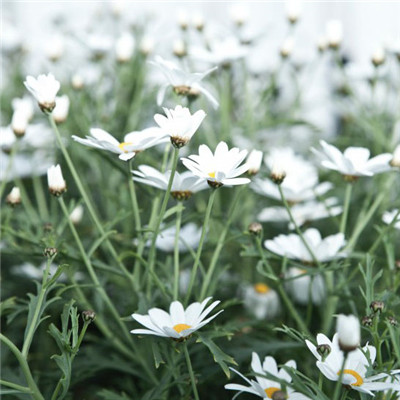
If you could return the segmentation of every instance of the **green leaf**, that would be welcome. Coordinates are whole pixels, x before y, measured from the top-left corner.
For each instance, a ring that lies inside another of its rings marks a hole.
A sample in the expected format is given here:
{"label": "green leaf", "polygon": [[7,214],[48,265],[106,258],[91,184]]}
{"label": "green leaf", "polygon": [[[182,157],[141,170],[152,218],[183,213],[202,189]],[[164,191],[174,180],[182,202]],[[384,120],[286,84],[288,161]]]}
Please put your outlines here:
{"label": "green leaf", "polygon": [[157,341],[153,341],[152,343],[152,347],[155,364],[155,367],[158,369],[161,363],[165,363],[161,355],[160,351],[159,344]]}
{"label": "green leaf", "polygon": [[198,338],[197,342],[201,342],[206,345],[213,356],[215,362],[218,363],[228,378],[230,377],[230,371],[227,363],[237,365],[237,364],[233,358],[225,353],[213,342],[211,338],[204,334],[198,333]]}

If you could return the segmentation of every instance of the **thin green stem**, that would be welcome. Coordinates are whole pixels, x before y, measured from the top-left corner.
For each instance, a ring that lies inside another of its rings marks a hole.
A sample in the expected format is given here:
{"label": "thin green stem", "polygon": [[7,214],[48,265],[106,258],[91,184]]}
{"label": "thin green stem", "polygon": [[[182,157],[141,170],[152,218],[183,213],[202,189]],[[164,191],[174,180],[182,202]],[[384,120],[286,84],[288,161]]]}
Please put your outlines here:
{"label": "thin green stem", "polygon": [[133,213],[135,221],[135,225],[136,235],[141,235],[141,222],[139,208],[137,200],[135,188],[134,183],[134,179],[133,181],[131,172],[132,166],[132,160],[130,160],[128,164],[129,172],[129,189],[131,198],[132,208]]}
{"label": "thin green stem", "polygon": [[344,352],[344,355],[342,365],[340,371],[338,380],[336,384],[334,393],[333,400],[338,400],[340,392],[340,390],[344,373],[344,370],[348,355],[348,352]]}
{"label": "thin green stem", "polygon": [[193,286],[196,278],[198,267],[200,263],[200,259],[205,238],[208,227],[211,214],[212,207],[214,202],[217,191],[217,189],[212,189],[209,199],[205,214],[199,245],[197,251],[195,260],[192,268],[190,280],[186,295],[185,302],[187,304],[190,298]]}
{"label": "thin green stem", "polygon": [[54,258],[48,258],[45,270],[43,274],[42,283],[39,295],[33,316],[25,338],[22,350],[22,355],[26,360],[33,338],[33,336],[38,326],[38,322],[40,318],[42,310],[43,301],[44,301],[47,290],[46,283],[49,275],[49,271],[51,263]]}
{"label": "thin green stem", "polygon": [[0,379],[0,385],[6,386],[24,393],[31,394],[32,392],[30,388],[28,387],[23,386],[7,381]]}
{"label": "thin green stem", "polygon": [[38,388],[33,378],[28,364],[25,358],[19,350],[7,337],[0,333],[0,339],[11,351],[17,359],[20,365],[25,378],[35,400],[45,400]]}
{"label": "thin green stem", "polygon": [[44,221],[49,220],[49,214],[46,199],[44,195],[44,190],[40,176],[34,176],[33,179],[33,187],[39,211],[40,216]]}
{"label": "thin green stem", "polygon": [[[49,115],[49,120],[52,127],[56,135],[57,142],[61,150],[76,184],[81,195],[86,205],[90,215],[99,232],[101,236],[105,236],[105,232],[103,227],[97,216],[92,204],[86,192],[79,176],[72,161],[66,148],[65,147],[58,129],[52,116],[53,115]],[[117,253],[112,244],[107,237],[104,242],[113,258],[114,258],[118,265],[125,275],[131,282],[135,287],[132,275],[128,272],[126,268],[119,258]]]}
{"label": "thin green stem", "polygon": [[176,233],[175,231],[174,250],[174,281],[173,298],[174,300],[178,300],[179,292],[179,275],[180,271],[179,264],[179,243],[181,223],[182,217],[182,213],[183,207],[179,207],[177,211],[176,222],[176,227],[175,225]]}
{"label": "thin green stem", "polygon": [[185,341],[184,346],[184,352],[188,369],[191,381],[193,393],[194,394],[195,400],[199,400],[199,397],[196,384],[195,378],[191,362],[189,352],[187,348],[187,344]]}
{"label": "thin green stem", "polygon": [[348,215],[351,199],[353,184],[352,182],[348,182],[346,188],[344,204],[343,212],[341,221],[340,226],[340,232],[345,234]]}
{"label": "thin green stem", "polygon": [[152,274],[154,272],[154,268],[156,259],[156,242],[160,229],[161,225],[167,206],[177,166],[179,155],[179,148],[174,148],[173,158],[171,170],[168,185],[164,197],[156,224],[154,228],[149,254],[149,260],[148,265],[149,273],[148,277],[147,294],[149,298],[151,292]]}

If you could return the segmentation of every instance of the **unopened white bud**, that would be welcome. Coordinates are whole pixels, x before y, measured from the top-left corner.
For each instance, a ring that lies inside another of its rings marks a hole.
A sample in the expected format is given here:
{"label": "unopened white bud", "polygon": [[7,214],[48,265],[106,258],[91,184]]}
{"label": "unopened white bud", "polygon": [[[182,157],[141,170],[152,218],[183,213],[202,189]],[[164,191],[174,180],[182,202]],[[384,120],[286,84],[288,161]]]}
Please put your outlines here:
{"label": "unopened white bud", "polygon": [[243,25],[248,21],[249,17],[249,10],[247,6],[243,3],[237,3],[232,6],[230,10],[230,15],[233,22],[239,27]]}
{"label": "unopened white bud", "polygon": [[121,36],[118,39],[115,46],[116,57],[118,62],[123,63],[127,62],[132,58],[134,51],[135,44],[134,39],[132,35],[128,33],[126,33]]}
{"label": "unopened white bud", "polygon": [[393,157],[390,163],[391,166],[395,167],[400,168],[400,143],[395,149],[393,155]]}
{"label": "unopened white bud", "polygon": [[46,43],[46,51],[45,49],[46,54],[49,59],[50,60],[54,62],[58,61],[62,56],[64,52],[64,42],[62,38],[60,36],[56,35],[49,39]]}
{"label": "unopened white bud", "polygon": [[84,210],[82,205],[77,205],[70,214],[70,216],[69,216],[71,221],[74,225],[78,225],[81,222],[83,215]]}
{"label": "unopened white bud", "polygon": [[252,175],[256,175],[259,171],[261,167],[263,155],[262,151],[257,150],[252,150],[247,158],[246,164],[247,164],[249,168],[247,172],[248,174]]}
{"label": "unopened white bud", "polygon": [[77,73],[72,76],[71,81],[72,86],[75,90],[79,90],[83,88],[84,84],[84,81],[81,75]]}
{"label": "unopened white bud", "polygon": [[343,38],[343,29],[342,22],[338,20],[332,20],[327,22],[326,29],[326,33],[329,47],[336,49],[341,45]]}
{"label": "unopened white bud", "polygon": [[7,204],[8,204],[14,207],[15,206],[21,203],[21,198],[20,189],[17,187],[13,187],[10,193],[7,195],[6,200]]}
{"label": "unopened white bud", "polygon": [[111,9],[112,13],[115,17],[119,17],[121,15],[125,8],[125,4],[127,2],[124,0],[113,0],[111,3]]}
{"label": "unopened white bud", "polygon": [[11,125],[11,127],[15,135],[15,136],[20,137],[24,136],[28,125],[28,121],[27,116],[25,112],[21,110],[16,110],[18,111],[14,111],[12,118]]}
{"label": "unopened white bud", "polygon": [[343,352],[349,352],[355,350],[360,344],[361,337],[360,336],[360,324],[359,320],[356,316],[352,315],[345,316],[347,315],[340,314],[337,319],[337,324],[336,328],[338,337],[339,346]]}
{"label": "unopened white bud", "polygon": [[198,13],[193,16],[192,23],[195,29],[199,31],[202,31],[204,28],[204,18],[202,14]]}
{"label": "unopened white bud", "polygon": [[22,97],[24,98],[14,98],[12,101],[12,107],[14,111],[20,111],[24,113],[26,117],[26,119],[30,122],[33,117],[34,111],[33,103],[30,97],[26,96]]}
{"label": "unopened white bud", "polygon": [[375,50],[372,56],[371,60],[374,66],[377,67],[385,63],[385,51],[383,47],[380,47]]}
{"label": "unopened white bud", "polygon": [[52,165],[47,171],[48,185],[50,193],[57,197],[58,197],[62,194],[67,190],[66,183],[63,177],[60,165],[55,165],[57,166]]}
{"label": "unopened white bud", "polygon": [[153,38],[146,36],[145,36],[142,40],[140,44],[140,51],[143,55],[147,56],[153,52],[155,43]]}
{"label": "unopened white bud", "polygon": [[275,162],[272,167],[270,176],[273,182],[279,185],[280,184],[283,182],[286,176],[286,172],[281,164]]}
{"label": "unopened white bud", "polygon": [[173,54],[178,57],[183,57],[187,54],[186,45],[184,41],[180,39],[176,40],[175,40],[173,44]]}
{"label": "unopened white bud", "polygon": [[286,9],[287,17],[288,19],[291,24],[295,24],[298,20],[301,12],[302,4],[300,0],[289,0],[286,4]]}
{"label": "unopened white bud", "polygon": [[291,37],[289,37],[285,39],[280,49],[280,54],[282,58],[286,58],[290,56],[292,54],[294,46],[294,39]]}
{"label": "unopened white bud", "polygon": [[64,96],[56,97],[56,106],[53,111],[52,114],[55,121],[57,124],[64,122],[67,118],[69,110],[70,103],[69,99],[67,95],[62,95]]}
{"label": "unopened white bud", "polygon": [[179,10],[178,13],[177,17],[177,21],[179,26],[182,30],[186,30],[188,28],[189,24],[189,20],[187,12],[184,10]]}
{"label": "unopened white bud", "polygon": [[326,37],[320,37],[317,42],[317,45],[318,51],[322,53],[323,52],[327,49],[328,45],[328,41],[327,41]]}

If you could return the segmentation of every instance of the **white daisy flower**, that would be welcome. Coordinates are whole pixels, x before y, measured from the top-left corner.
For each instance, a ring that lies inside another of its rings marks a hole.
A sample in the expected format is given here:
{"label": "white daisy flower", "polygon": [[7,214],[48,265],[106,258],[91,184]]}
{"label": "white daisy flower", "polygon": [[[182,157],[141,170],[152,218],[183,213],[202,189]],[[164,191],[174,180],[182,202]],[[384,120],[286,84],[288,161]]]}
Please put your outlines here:
{"label": "white daisy flower", "polygon": [[132,57],[134,52],[135,46],[135,41],[133,36],[129,33],[123,33],[118,39],[115,44],[115,49],[116,57],[117,61],[121,63],[125,63],[129,61]]}
{"label": "white daisy flower", "polygon": [[296,303],[306,306],[311,298],[312,303],[316,305],[320,305],[326,297],[326,290],[324,281],[322,275],[316,275],[312,277],[308,275],[306,271],[296,267],[290,267],[285,275],[286,280],[285,283],[285,288]]}
{"label": "white daisy flower", "polygon": [[22,97],[24,98],[14,98],[12,101],[12,107],[14,112],[19,111],[19,112],[23,112],[25,115],[27,120],[29,121],[33,118],[34,110],[33,103],[31,98],[27,96]]}
{"label": "white daisy flower", "polygon": [[134,334],[147,335],[154,335],[164,337],[169,337],[176,340],[182,340],[189,336],[194,332],[198,330],[208,323],[224,310],[222,310],[209,318],[204,319],[221,301],[216,301],[205,308],[211,297],[207,297],[202,303],[196,302],[188,306],[185,310],[182,304],[178,301],[171,302],[169,313],[159,308],[153,308],[148,311],[148,315],[132,314],[133,319],[149,329],[135,329],[130,332]]}
{"label": "white daisy flower", "polygon": [[13,133],[18,137],[22,137],[24,136],[29,123],[29,121],[25,112],[26,111],[20,110],[15,110],[12,116],[11,125],[11,126]]}
{"label": "white daisy flower", "polygon": [[[367,372],[374,363],[376,356],[376,348],[370,345],[366,345],[361,349],[359,348],[349,353],[343,370],[342,383],[354,390],[374,396],[373,392],[392,389],[396,390],[400,390],[400,385],[396,383],[384,382],[375,382],[390,375],[382,373],[372,376],[366,377]],[[324,360],[317,350],[317,347],[308,340],[305,341],[309,349],[317,359],[316,365],[325,377],[333,381],[338,381],[343,362],[344,354],[339,347],[338,334],[335,334],[331,342],[324,334],[317,334],[317,346],[325,345],[329,346],[330,352]]]}
{"label": "white daisy flower", "polygon": [[206,114],[203,110],[199,110],[191,116],[191,114],[188,108],[178,105],[173,109],[163,108],[166,116],[157,113],[154,117],[154,120],[165,134],[170,136],[171,142],[174,146],[179,148],[187,144],[199,127],[206,115]]}
{"label": "white daisy flower", "polygon": [[[183,173],[175,172],[171,189],[171,195],[178,200],[185,200],[190,198],[192,194],[208,188],[207,182],[190,172],[191,171],[187,171]],[[159,172],[158,170],[150,166],[142,165],[138,167],[139,171],[131,171],[135,175],[132,180],[152,186],[165,191],[167,190],[170,177],[171,171],[167,171],[164,173]]]}
{"label": "white daisy flower", "polygon": [[362,176],[369,176],[391,170],[390,162],[393,156],[388,153],[382,154],[372,158],[370,158],[370,152],[367,148],[359,147],[348,147],[343,153],[334,146],[329,144],[324,141],[320,141],[322,152],[312,147],[312,151],[317,155],[322,166],[328,169],[334,170],[351,179]]}
{"label": "white daisy flower", "polygon": [[57,197],[64,193],[67,189],[66,183],[63,177],[60,165],[59,164],[55,166],[54,165],[49,168],[47,172],[48,184],[49,189],[50,193]]}
{"label": "white daisy flower", "polygon": [[[303,233],[303,236],[318,261],[323,262],[327,262],[339,258],[346,257],[346,254],[338,251],[346,244],[346,241],[343,233],[332,235],[322,239],[319,231],[314,228],[310,228]],[[312,263],[315,261],[301,239],[297,234],[291,234],[287,235],[279,235],[272,240],[266,240],[263,245],[270,251],[283,257],[295,260],[299,260],[308,263]]]}
{"label": "white daisy flower", "polygon": [[183,158],[181,159],[184,165],[196,175],[206,180],[211,187],[219,187],[223,185],[239,185],[246,184],[251,181],[247,178],[236,178],[248,170],[248,166],[246,163],[240,166],[247,154],[246,150],[241,151],[237,148],[233,148],[229,150],[227,144],[224,142],[220,142],[217,146],[214,155],[207,145],[199,145],[199,155],[191,155],[187,158]]}
{"label": "white daisy flower", "polygon": [[261,320],[268,319],[266,320],[272,319],[277,316],[280,310],[280,301],[277,292],[265,284],[263,283],[257,283],[253,285],[247,285],[243,290],[243,303],[248,312],[255,316],[256,319]]}
{"label": "white daisy flower", "polygon": [[67,118],[69,110],[70,105],[70,101],[68,96],[66,95],[62,95],[64,96],[57,96],[56,99],[56,105],[52,113],[54,119],[57,124],[64,122]]}
{"label": "white daisy flower", "polygon": [[[325,203],[313,200],[302,203],[295,204],[291,206],[291,212],[295,221],[297,226],[301,226],[307,222],[332,217],[341,214],[343,210],[342,207],[337,205],[339,199],[331,197],[325,200]],[[257,220],[264,222],[289,222],[290,220],[287,210],[283,207],[266,207],[257,215]],[[295,229],[294,225],[290,221],[289,226],[290,229]]]}
{"label": "white daisy flower", "polygon": [[107,132],[98,128],[94,128],[90,129],[90,136],[86,136],[86,140],[75,135],[71,137],[76,141],[87,146],[99,149],[106,150],[119,155],[119,159],[126,161],[131,159],[139,152],[151,147],[167,141],[166,135],[158,128],[148,128],[141,131],[137,131],[129,133],[124,137],[124,141],[120,142]]}
{"label": "white daisy flower", "polygon": [[397,216],[396,220],[393,226],[397,229],[399,229],[400,231],[400,219],[399,210],[397,209],[393,209],[393,210],[385,212],[382,217],[383,222],[389,225],[390,224],[393,222],[397,214]]}
{"label": "white daisy flower", "polygon": [[206,89],[200,83],[205,77],[217,69],[217,67],[212,68],[202,73],[190,73],[182,69],[172,62],[164,60],[161,56],[156,56],[154,61],[150,61],[151,64],[159,68],[168,81],[159,89],[157,97],[157,104],[160,105],[163,103],[166,90],[169,86],[172,86],[173,90],[176,94],[191,97],[197,97],[201,92],[210,102],[214,108],[218,108],[219,104],[213,95]]}
{"label": "white daisy flower", "polygon": [[[179,252],[186,252],[190,250],[195,250],[198,246],[200,241],[202,229],[198,227],[193,223],[189,223],[182,226],[180,230],[179,236],[179,240],[178,244]],[[175,242],[176,227],[172,226],[168,228],[161,231],[158,236],[156,240],[156,247],[160,250],[167,252],[174,252]],[[147,241],[147,246],[151,246],[151,240]]]}
{"label": "white daisy flower", "polygon": [[43,112],[51,112],[56,105],[56,96],[60,88],[60,82],[56,80],[54,76],[50,72],[47,76],[43,74],[38,76],[38,79],[31,76],[27,76],[24,82],[25,87],[31,92],[38,102],[39,106]]}
{"label": "white daisy flower", "polygon": [[[275,398],[274,395],[277,396],[277,393],[282,392],[282,398],[290,400],[309,400],[308,397],[300,393],[294,391],[290,386],[292,378],[284,368],[279,369],[274,358],[270,356],[266,356],[262,365],[258,355],[253,351],[251,365],[252,371],[256,376],[256,380],[249,380],[239,372],[232,368],[231,369],[247,382],[251,386],[246,386],[238,384],[229,384],[225,385],[225,389],[230,390],[237,390],[235,391],[250,393],[265,399],[271,399]],[[287,367],[294,369],[296,369],[296,363],[293,359],[283,364]],[[262,375],[266,375],[266,373],[272,375],[278,379],[278,381],[273,380],[273,378],[262,377]],[[288,385],[282,386],[280,381],[286,381]]]}

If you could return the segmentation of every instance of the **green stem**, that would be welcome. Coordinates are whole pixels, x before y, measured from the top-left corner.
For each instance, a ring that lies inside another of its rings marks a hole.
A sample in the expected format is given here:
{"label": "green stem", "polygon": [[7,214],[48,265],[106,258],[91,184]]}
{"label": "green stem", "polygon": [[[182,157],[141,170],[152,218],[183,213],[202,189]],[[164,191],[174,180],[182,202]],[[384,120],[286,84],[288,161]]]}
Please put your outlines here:
{"label": "green stem", "polygon": [[34,176],[33,179],[33,187],[39,211],[40,217],[45,221],[49,220],[49,216],[47,204],[46,199],[44,195],[44,191],[42,183],[41,178],[40,176]]}
{"label": "green stem", "polygon": [[298,235],[306,248],[314,262],[320,269],[321,267],[320,263],[319,261],[310,247],[308,243],[305,239],[302,232],[299,228],[294,218],[289,205],[284,195],[281,185],[278,184],[278,189],[283,203],[288,213],[290,221],[292,222]]}
{"label": "green stem", "polygon": [[189,284],[185,300],[186,305],[190,298],[195,279],[196,279],[197,271],[199,264],[205,237],[208,227],[212,208],[217,191],[216,189],[212,189],[209,199],[205,214],[199,245],[197,251],[196,256],[192,270]]}
{"label": "green stem", "polygon": [[[105,232],[103,227],[97,216],[95,211],[89,198],[85,190],[80,178],[70,157],[68,152],[65,147],[58,129],[51,114],[50,113],[49,120],[51,125],[56,135],[57,142],[61,150],[76,184],[81,195],[86,205],[90,215],[99,232],[101,236],[105,236]],[[117,253],[109,239],[107,238],[104,242],[113,258],[114,258],[118,265],[125,275],[131,282],[134,287],[133,276],[128,272],[124,265],[120,260]]]}
{"label": "green stem", "polygon": [[339,395],[340,393],[340,389],[342,382],[346,360],[347,360],[348,352],[344,352],[344,355],[342,365],[340,371],[338,380],[336,384],[334,393],[333,400],[338,400]]}
{"label": "green stem", "polygon": [[38,322],[40,318],[42,310],[42,306],[47,290],[46,283],[48,278],[50,266],[52,261],[54,257],[48,259],[45,270],[43,274],[41,289],[39,295],[33,316],[25,338],[22,350],[22,355],[26,360],[33,338],[33,336],[38,326]]}
{"label": "green stem", "polygon": [[258,251],[263,262],[267,269],[269,274],[275,277],[276,287],[279,294],[293,319],[295,320],[298,326],[304,334],[311,335],[311,334],[302,317],[298,313],[283,287],[280,279],[276,275],[273,269],[266,258],[263,250],[260,237],[256,237],[256,243]]}
{"label": "green stem", "polygon": [[23,386],[7,381],[0,379],[0,385],[1,385],[12,388],[24,393],[30,394],[32,393],[30,388],[28,387]]}
{"label": "green stem", "polygon": [[[338,297],[333,295],[334,291],[334,280],[333,271],[327,271],[325,275],[325,279],[326,283],[328,297],[324,313],[324,318],[322,328],[322,332],[328,333],[331,327],[335,312],[338,300]],[[337,288],[335,292],[338,292]]]}
{"label": "green stem", "polygon": [[128,164],[129,172],[129,188],[131,199],[132,205],[132,209],[135,221],[135,225],[136,235],[141,235],[141,222],[139,208],[137,200],[136,193],[134,185],[134,181],[132,178],[131,174],[132,164],[132,160],[130,160]]}
{"label": "green stem", "polygon": [[19,350],[7,337],[0,333],[0,339],[11,351],[17,359],[20,365],[28,385],[32,393],[33,398],[36,400],[45,400],[38,388],[33,378],[28,364],[25,358]]}
{"label": "green stem", "polygon": [[340,227],[340,231],[341,233],[345,233],[349,208],[351,200],[351,196],[352,192],[353,184],[354,183],[350,182],[348,183],[347,183],[345,195],[344,205],[342,217]]}
{"label": "green stem", "polygon": [[179,148],[174,148],[173,158],[171,171],[167,188],[164,197],[156,224],[153,233],[152,240],[149,253],[149,260],[148,265],[149,273],[148,277],[147,294],[149,298],[151,292],[152,274],[154,271],[155,262],[156,258],[156,242],[160,229],[161,224],[164,217],[172,186],[172,185],[176,170],[179,156]]}
{"label": "green stem", "polygon": [[187,343],[185,341],[184,346],[184,352],[186,360],[189,373],[191,381],[193,392],[195,399],[195,400],[199,400],[199,397],[196,384],[195,378],[191,362],[189,354],[187,347]]}
{"label": "green stem", "polygon": [[173,298],[174,300],[178,300],[179,292],[179,275],[180,271],[179,264],[179,243],[181,223],[182,215],[182,211],[183,207],[179,207],[177,211],[176,224],[176,228],[174,244],[174,285]]}

